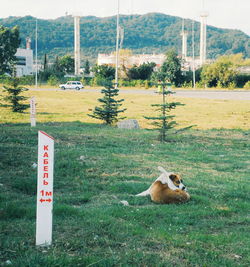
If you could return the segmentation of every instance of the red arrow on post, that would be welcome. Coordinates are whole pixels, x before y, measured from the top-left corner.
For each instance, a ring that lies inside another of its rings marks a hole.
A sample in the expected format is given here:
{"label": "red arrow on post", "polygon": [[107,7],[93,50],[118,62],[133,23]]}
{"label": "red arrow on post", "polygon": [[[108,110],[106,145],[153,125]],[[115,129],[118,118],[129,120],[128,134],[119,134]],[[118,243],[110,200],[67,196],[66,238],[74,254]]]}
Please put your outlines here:
{"label": "red arrow on post", "polygon": [[42,199],[41,197],[40,201],[41,203],[45,202],[49,202],[49,203],[53,200],[49,199]]}

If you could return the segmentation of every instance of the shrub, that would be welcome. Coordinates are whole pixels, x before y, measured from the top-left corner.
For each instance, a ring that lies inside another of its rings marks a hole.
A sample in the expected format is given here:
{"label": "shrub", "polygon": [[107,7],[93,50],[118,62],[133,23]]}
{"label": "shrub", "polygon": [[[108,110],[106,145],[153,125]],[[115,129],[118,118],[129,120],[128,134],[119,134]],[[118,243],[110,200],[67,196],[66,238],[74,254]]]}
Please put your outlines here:
{"label": "shrub", "polygon": [[209,87],[211,87],[228,88],[231,83],[235,83],[236,81],[237,73],[237,69],[235,64],[227,58],[225,57],[220,57],[213,63],[209,65],[204,66],[202,69],[201,77],[203,82]]}
{"label": "shrub", "polygon": [[27,75],[29,76],[24,76],[20,77],[20,84],[25,85],[31,85],[35,84],[35,76],[33,75]]}
{"label": "shrub", "polygon": [[237,87],[236,82],[232,81],[234,82],[230,82],[228,85],[228,88],[231,89],[235,89]]}
{"label": "shrub", "polygon": [[182,85],[182,88],[192,88],[193,86],[193,85],[192,81],[188,82],[185,81]]}
{"label": "shrub", "polygon": [[250,89],[250,81],[249,81],[245,83],[244,88],[245,89]]}
{"label": "shrub", "polygon": [[249,81],[250,81],[250,75],[248,74],[238,74],[236,77],[236,81],[237,87],[243,88],[245,84]]}
{"label": "shrub", "polygon": [[91,85],[92,79],[93,78],[88,77],[84,77],[79,81],[81,81],[83,85]]}
{"label": "shrub", "polygon": [[144,85],[145,89],[149,89],[149,81],[147,80],[145,80]]}
{"label": "shrub", "polygon": [[8,76],[4,74],[5,75],[0,75],[0,83],[7,84],[10,82],[11,78],[11,77]]}
{"label": "shrub", "polygon": [[58,79],[55,75],[51,75],[50,77],[49,75],[48,84],[48,85],[55,86],[59,84],[59,80]]}

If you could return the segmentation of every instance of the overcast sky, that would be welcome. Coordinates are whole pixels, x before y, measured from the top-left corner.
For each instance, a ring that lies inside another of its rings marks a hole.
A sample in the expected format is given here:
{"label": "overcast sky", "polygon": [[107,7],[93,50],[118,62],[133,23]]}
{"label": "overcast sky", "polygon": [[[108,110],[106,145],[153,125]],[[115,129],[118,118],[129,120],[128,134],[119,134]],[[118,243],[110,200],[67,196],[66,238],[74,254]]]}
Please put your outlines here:
{"label": "overcast sky", "polygon": [[[170,15],[199,20],[199,15],[204,6],[205,10],[209,12],[209,16],[207,20],[208,24],[217,27],[233,29],[239,29],[250,35],[250,0],[120,0],[120,12],[123,14],[145,14],[151,12],[159,12]],[[116,14],[118,0],[35,0],[1,0],[0,14],[0,18],[4,18],[10,16],[22,16],[29,15],[41,18],[55,18],[66,15],[65,13],[71,14],[77,12],[81,14],[82,16],[91,15],[102,17],[107,16],[111,16]]]}

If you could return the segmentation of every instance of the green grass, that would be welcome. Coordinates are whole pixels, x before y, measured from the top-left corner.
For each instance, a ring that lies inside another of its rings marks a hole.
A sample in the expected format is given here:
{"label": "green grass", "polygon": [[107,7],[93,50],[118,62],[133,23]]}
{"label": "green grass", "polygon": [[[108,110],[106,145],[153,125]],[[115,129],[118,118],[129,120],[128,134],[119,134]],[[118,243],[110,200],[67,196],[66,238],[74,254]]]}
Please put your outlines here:
{"label": "green grass", "polygon": [[[161,143],[157,141],[156,133],[144,130],[122,130],[101,125],[78,122],[39,123],[37,129],[32,128],[27,124],[2,124],[0,130],[0,250],[0,266],[7,266],[7,261],[11,261],[12,266],[59,266],[229,266],[250,266],[249,196],[250,130],[192,130],[174,138],[175,142]],[[55,137],[54,211],[53,224],[53,245],[48,248],[36,248],[35,243],[36,177],[36,170],[31,165],[37,161],[37,132],[38,128]],[[159,205],[152,203],[148,197],[137,198],[134,195],[146,189],[159,174],[157,170],[158,164],[181,174],[191,194],[191,201],[181,205]],[[119,201],[127,200],[130,206],[123,206]]]}
{"label": "green grass", "polygon": [[[249,101],[245,100],[221,100],[201,99],[183,98],[168,96],[168,102],[180,102],[186,105],[177,108],[173,110],[172,115],[176,115],[176,120],[180,127],[187,127],[191,125],[196,125],[196,129],[204,130],[213,128],[238,129],[238,128],[248,130],[250,123],[250,116]],[[29,98],[35,95],[37,106],[36,105],[37,115],[37,122],[45,123],[48,122],[68,122],[79,121],[87,123],[100,123],[100,121],[90,117],[86,114],[91,114],[95,106],[99,106],[101,104],[96,100],[101,97],[101,93],[93,92],[66,90],[65,91],[60,90],[56,91],[28,91],[24,94]],[[130,119],[137,119],[141,128],[152,128],[151,122],[143,117],[145,116],[150,117],[159,115],[150,104],[162,103],[162,97],[158,95],[128,94],[122,93],[117,97],[125,99],[121,108],[128,108],[122,115]],[[30,121],[30,115],[29,110],[22,114],[12,113],[9,109],[0,107],[0,123],[26,123]]]}

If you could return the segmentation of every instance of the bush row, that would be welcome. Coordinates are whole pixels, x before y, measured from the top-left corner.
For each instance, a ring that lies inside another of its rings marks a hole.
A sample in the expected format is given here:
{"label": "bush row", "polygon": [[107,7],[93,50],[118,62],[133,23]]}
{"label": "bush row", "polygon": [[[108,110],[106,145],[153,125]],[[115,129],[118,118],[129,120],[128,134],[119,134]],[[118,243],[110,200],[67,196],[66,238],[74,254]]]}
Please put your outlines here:
{"label": "bush row", "polygon": [[[105,80],[104,78],[98,77],[91,78],[89,77],[73,77],[65,78],[67,77],[59,78],[55,75],[51,75],[46,82],[42,82],[38,78],[38,84],[40,85],[42,84],[52,86],[57,86],[62,83],[64,83],[68,81],[73,80],[81,81],[84,85],[91,86],[102,86]],[[120,87],[130,87],[143,88],[147,89],[150,88],[155,87],[155,82],[148,80],[130,80],[120,79],[118,82]],[[230,83],[227,87],[228,89],[241,88],[248,90],[250,89],[250,75],[238,75],[236,81]],[[26,76],[20,77],[20,85],[35,85],[35,75]],[[0,84],[9,84],[11,77],[4,75],[0,75]],[[192,81],[184,81],[180,88],[192,88],[193,86]],[[202,80],[196,81],[196,88],[203,88],[207,86]],[[216,88],[226,88],[219,83]]]}

